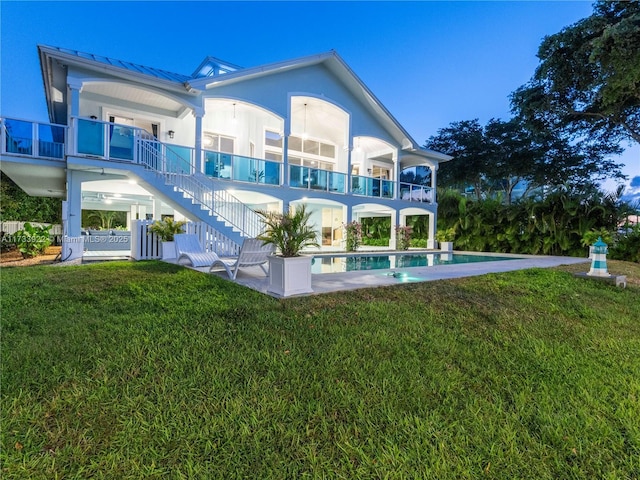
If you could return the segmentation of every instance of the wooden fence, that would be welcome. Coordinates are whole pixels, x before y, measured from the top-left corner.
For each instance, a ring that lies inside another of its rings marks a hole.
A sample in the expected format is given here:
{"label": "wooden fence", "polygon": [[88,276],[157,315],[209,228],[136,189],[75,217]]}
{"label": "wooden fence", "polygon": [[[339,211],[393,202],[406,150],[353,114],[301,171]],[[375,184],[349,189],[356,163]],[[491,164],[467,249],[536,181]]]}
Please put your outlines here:
{"label": "wooden fence", "polygon": [[11,221],[6,221],[4,222],[0,222],[0,231],[4,232],[7,235],[12,235],[19,231],[24,229],[25,223],[29,223],[33,226],[39,227],[52,225],[52,227],[50,230],[50,235],[55,236],[63,234],[62,225],[58,224],[43,223],[35,222]]}
{"label": "wooden fence", "polygon": [[[222,257],[235,256],[239,254],[239,245],[216,230],[204,222],[190,222],[185,225],[185,233],[193,234],[197,235],[200,242],[207,251],[212,251]],[[155,222],[152,220],[132,220],[131,243],[131,257],[136,260],[155,259],[161,258],[161,241],[156,235],[148,232],[148,227]]]}

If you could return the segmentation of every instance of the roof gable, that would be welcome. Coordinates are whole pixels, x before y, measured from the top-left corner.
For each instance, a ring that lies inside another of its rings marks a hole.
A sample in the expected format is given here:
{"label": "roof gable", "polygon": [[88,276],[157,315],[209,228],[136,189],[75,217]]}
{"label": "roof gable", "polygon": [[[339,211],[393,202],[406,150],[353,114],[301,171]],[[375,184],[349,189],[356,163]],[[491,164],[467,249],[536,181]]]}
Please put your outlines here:
{"label": "roof gable", "polygon": [[188,82],[186,86],[196,90],[206,91],[218,87],[259,78],[319,64],[324,65],[368,110],[380,120],[381,124],[392,133],[403,148],[417,148],[417,143],[375,96],[372,92],[334,50],[324,53],[235,71],[220,76],[194,79]]}
{"label": "roof gable", "polygon": [[222,75],[242,69],[243,68],[228,62],[226,62],[211,56],[207,56],[196,69],[192,75],[193,79],[214,77],[215,76]]}

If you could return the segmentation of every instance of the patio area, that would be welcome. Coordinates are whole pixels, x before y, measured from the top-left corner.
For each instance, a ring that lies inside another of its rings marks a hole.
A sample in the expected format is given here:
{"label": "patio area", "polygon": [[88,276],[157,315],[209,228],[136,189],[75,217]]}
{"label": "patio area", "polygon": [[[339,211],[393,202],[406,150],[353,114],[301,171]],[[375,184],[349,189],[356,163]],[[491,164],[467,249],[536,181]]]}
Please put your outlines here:
{"label": "patio area", "polygon": [[[547,268],[562,265],[589,263],[590,259],[573,257],[495,254],[500,257],[513,256],[514,259],[507,261],[493,261],[423,267],[354,271],[337,273],[312,274],[312,280],[313,294],[317,294],[366,288],[466,277],[531,268]],[[273,295],[267,292],[268,279],[259,267],[248,267],[240,269],[234,282],[265,294]],[[232,282],[222,268],[211,273]],[[209,267],[201,267],[193,269],[208,274]],[[478,252],[454,252],[461,254],[473,254]],[[482,253],[491,257],[492,254]]]}

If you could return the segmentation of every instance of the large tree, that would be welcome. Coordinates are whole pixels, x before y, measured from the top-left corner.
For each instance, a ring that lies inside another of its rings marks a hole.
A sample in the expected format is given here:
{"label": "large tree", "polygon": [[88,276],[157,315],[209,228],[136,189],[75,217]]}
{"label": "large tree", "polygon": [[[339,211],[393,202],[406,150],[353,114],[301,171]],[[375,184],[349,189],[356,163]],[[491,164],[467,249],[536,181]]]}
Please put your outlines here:
{"label": "large tree", "polygon": [[531,129],[527,123],[518,117],[507,121],[492,119],[483,127],[478,120],[455,122],[442,129],[427,141],[426,147],[453,156],[453,160],[442,164],[439,171],[439,185],[463,190],[472,186],[477,200],[497,191],[503,192],[506,203],[511,203],[514,187],[523,180],[529,188],[546,187],[568,189],[572,191],[584,191],[598,181],[608,177],[621,178],[620,166],[605,157],[620,150],[616,145],[596,145],[583,141],[571,141],[565,136],[547,129]]}
{"label": "large tree", "polygon": [[512,94],[512,104],[515,112],[529,121],[534,127],[542,129],[561,129],[569,133],[572,137],[603,145],[618,144],[621,140],[632,139],[640,144],[640,2],[634,1],[599,1],[595,3],[593,14],[553,35],[545,37],[539,48],[538,55],[540,62],[532,79]]}
{"label": "large tree", "polygon": [[468,186],[472,186],[478,198],[486,188],[486,169],[488,152],[483,129],[477,119],[450,123],[448,127],[439,129],[436,136],[432,136],[426,143],[427,148],[453,156],[455,158],[439,167],[439,185],[463,189]]}

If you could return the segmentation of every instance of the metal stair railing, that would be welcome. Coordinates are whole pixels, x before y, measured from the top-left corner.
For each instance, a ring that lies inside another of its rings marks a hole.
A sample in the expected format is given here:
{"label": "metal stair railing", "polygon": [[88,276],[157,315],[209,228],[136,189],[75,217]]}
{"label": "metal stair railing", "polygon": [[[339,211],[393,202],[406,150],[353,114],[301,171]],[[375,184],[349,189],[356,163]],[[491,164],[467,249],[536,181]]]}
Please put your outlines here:
{"label": "metal stair railing", "polygon": [[238,229],[243,236],[255,237],[262,232],[262,223],[259,215],[254,211],[228,192],[223,190],[216,190],[209,179],[203,174],[199,173],[195,163],[186,159],[167,145],[157,140],[150,134],[141,129],[136,135],[136,153],[137,161],[163,178],[166,183],[174,187],[232,227]]}

